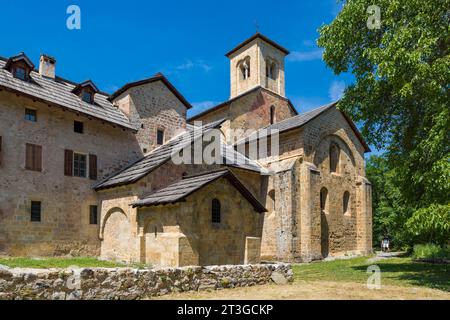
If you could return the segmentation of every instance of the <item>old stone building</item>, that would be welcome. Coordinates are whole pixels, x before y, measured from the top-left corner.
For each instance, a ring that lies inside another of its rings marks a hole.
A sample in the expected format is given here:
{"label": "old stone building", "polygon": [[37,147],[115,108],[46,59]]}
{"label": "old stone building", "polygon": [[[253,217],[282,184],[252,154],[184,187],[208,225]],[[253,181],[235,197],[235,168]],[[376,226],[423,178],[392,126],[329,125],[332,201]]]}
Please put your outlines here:
{"label": "old stone building", "polygon": [[[254,263],[262,260],[305,261],[349,253],[365,253],[371,250],[371,187],[365,177],[364,154],[369,149],[351,120],[332,104],[299,114],[285,94],[285,56],[290,52],[261,34],[256,34],[226,54],[230,61],[231,94],[229,100],[189,119],[185,117],[191,105],[162,74],[125,85],[111,95],[101,92],[91,80],[76,84],[55,75],[56,59],[42,55],[38,71],[24,53],[0,61],[0,254],[17,255],[97,255],[106,259],[141,262],[164,266]],[[176,162],[174,156],[195,153],[196,146],[207,148],[207,136],[218,133],[219,148],[213,154],[222,161]],[[253,145],[270,152],[251,152]],[[272,147],[275,140],[279,141],[278,152]],[[267,132],[277,132],[272,136],[265,137]]]}

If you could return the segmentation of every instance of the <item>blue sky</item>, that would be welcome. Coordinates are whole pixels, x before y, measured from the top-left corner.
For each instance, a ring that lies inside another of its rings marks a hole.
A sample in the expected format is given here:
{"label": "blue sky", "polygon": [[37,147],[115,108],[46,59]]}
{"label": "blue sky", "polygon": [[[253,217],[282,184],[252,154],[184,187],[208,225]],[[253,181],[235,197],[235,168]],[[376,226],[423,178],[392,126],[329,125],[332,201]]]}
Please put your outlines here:
{"label": "blue sky", "polygon": [[[57,58],[57,75],[78,82],[91,78],[101,90],[111,93],[127,82],[145,78],[162,71],[169,79],[194,106],[189,115],[194,114],[229,98],[229,63],[224,54],[256,31],[255,20],[259,24],[260,32],[292,51],[286,62],[286,92],[300,113],[337,99],[351,79],[349,75],[335,76],[322,60],[320,49],[316,46],[317,30],[321,25],[331,22],[341,8],[336,0],[242,1],[132,1],[71,1],[59,0],[55,1],[10,1],[2,3],[2,18],[0,24],[3,39],[0,56],[9,57],[23,50],[37,66],[40,53],[47,53]],[[67,7],[73,3],[81,8],[81,30],[70,30],[66,27]]]}

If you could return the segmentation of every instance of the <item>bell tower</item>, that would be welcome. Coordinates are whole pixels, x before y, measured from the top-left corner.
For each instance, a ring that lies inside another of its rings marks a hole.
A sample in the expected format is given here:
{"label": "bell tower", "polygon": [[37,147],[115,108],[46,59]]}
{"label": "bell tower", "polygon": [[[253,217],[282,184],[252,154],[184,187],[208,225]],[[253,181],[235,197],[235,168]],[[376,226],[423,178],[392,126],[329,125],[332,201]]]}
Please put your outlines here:
{"label": "bell tower", "polygon": [[260,86],[285,97],[285,69],[284,64],[285,58],[289,53],[289,51],[263,35],[259,33],[257,33],[240,44],[225,55],[230,59],[230,99],[240,95],[256,87]]}

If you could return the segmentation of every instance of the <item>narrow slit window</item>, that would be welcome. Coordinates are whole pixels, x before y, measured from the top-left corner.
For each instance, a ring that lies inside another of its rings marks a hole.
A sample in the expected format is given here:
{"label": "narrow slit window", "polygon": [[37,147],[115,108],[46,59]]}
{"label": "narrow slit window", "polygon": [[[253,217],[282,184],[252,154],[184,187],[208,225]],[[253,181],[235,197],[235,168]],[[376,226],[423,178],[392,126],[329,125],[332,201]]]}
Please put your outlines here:
{"label": "narrow slit window", "polygon": [[90,223],[91,225],[95,225],[98,224],[98,209],[97,205],[91,205],[90,208]]}
{"label": "narrow slit window", "polygon": [[158,145],[162,145],[164,142],[164,130],[160,129],[158,129],[157,132],[157,143]]}
{"label": "narrow slit window", "polygon": [[33,222],[40,222],[41,220],[41,202],[39,201],[31,201],[31,216],[30,220]]}
{"label": "narrow slit window", "polygon": [[212,202],[212,213],[211,211],[212,217],[212,223],[221,223],[221,204],[219,200],[217,199],[213,199]]}

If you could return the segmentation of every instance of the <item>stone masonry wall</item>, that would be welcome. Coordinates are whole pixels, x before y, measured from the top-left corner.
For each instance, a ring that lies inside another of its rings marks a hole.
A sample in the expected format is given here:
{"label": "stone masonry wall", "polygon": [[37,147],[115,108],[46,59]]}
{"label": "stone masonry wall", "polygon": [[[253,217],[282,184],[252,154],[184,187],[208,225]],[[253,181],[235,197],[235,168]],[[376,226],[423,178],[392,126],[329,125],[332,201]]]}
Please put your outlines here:
{"label": "stone masonry wall", "polygon": [[278,283],[287,283],[293,281],[293,276],[291,266],[287,264],[257,264],[255,265],[217,266],[203,267],[191,267],[159,269],[132,269],[124,268],[108,269],[104,268],[64,269],[18,269],[0,268],[0,300],[27,299],[50,300],[75,300],[88,299],[115,300],[144,299],[149,297],[163,295],[174,292],[180,292],[240,287],[245,287],[270,283],[274,280]]}
{"label": "stone masonry wall", "polygon": [[164,130],[164,140],[166,142],[186,128],[186,107],[165,85],[162,81],[156,81],[150,83],[130,88],[113,101],[129,118],[138,130],[136,137],[144,153],[149,152],[157,147],[157,130]]}
{"label": "stone masonry wall", "polygon": [[[133,132],[109,125],[100,121],[43,104],[2,91],[0,95],[0,135],[2,139],[0,174],[0,252],[11,255],[53,255],[63,254],[86,255],[98,255],[100,246],[98,224],[89,224],[89,205],[100,205],[96,193],[90,188],[96,181],[85,178],[64,176],[64,150],[69,149],[80,153],[97,155],[97,165],[98,181],[109,175],[142,155]],[[27,142],[42,146],[42,172],[25,170],[25,151]],[[41,201],[41,222],[30,222],[30,213],[31,201]],[[37,122],[24,120],[25,108],[35,109],[37,113]],[[74,120],[82,121],[84,125],[84,134],[74,133]]]}

